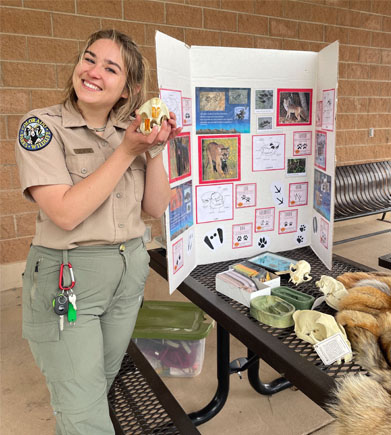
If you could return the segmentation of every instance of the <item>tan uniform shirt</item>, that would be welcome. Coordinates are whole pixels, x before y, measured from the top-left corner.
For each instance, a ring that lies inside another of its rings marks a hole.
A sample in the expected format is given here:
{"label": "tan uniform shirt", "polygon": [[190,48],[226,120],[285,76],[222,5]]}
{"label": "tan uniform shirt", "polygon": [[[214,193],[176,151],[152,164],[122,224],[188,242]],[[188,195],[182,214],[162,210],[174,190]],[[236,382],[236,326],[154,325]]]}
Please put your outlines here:
{"label": "tan uniform shirt", "polygon": [[[73,185],[87,177],[103,164],[119,145],[130,122],[119,122],[112,113],[106,127],[103,137],[96,134],[92,129],[88,128],[82,115],[69,103],[30,111],[22,120],[16,145],[16,160],[19,168],[21,184],[25,197],[33,201],[27,189],[32,186],[60,184]],[[114,244],[142,236],[145,230],[145,226],[141,218],[141,206],[144,190],[146,163],[145,156],[138,156],[130,166],[106,201],[92,214],[72,231],[66,231],[57,226],[40,210],[37,217],[36,234],[32,244],[57,249],[70,249],[78,246]]]}

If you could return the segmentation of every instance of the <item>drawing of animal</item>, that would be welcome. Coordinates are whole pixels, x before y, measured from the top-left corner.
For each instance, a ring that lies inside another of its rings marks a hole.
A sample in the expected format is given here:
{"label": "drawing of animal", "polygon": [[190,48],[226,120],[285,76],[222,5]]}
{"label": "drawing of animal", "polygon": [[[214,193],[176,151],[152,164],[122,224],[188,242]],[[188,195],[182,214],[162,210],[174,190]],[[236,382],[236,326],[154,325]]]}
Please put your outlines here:
{"label": "drawing of animal", "polygon": [[217,172],[220,176],[224,176],[228,171],[228,167],[227,163],[229,155],[229,147],[224,146],[223,144],[219,144],[215,142],[210,142],[207,146],[207,150],[208,162],[207,166],[213,166],[213,171]]}
{"label": "drawing of animal", "polygon": [[307,118],[304,114],[304,109],[300,106],[296,105],[292,102],[291,98],[288,97],[287,99],[283,98],[283,104],[284,108],[286,111],[286,115],[285,120],[292,120],[291,115],[294,114],[296,118],[297,122],[298,120],[299,122],[301,117],[305,122],[307,122]]}

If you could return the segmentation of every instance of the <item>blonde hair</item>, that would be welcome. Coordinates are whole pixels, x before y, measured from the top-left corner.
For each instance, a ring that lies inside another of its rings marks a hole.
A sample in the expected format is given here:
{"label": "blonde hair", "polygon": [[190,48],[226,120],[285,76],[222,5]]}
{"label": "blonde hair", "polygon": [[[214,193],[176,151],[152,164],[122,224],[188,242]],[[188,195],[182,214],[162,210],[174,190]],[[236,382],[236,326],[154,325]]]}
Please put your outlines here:
{"label": "blonde hair", "polygon": [[78,111],[77,102],[77,96],[73,86],[73,73],[76,66],[82,59],[87,49],[96,41],[100,39],[110,39],[118,44],[125,67],[126,75],[126,82],[125,87],[128,92],[128,98],[120,98],[114,106],[112,110],[116,112],[117,119],[125,122],[146,99],[146,93],[147,81],[149,70],[146,59],[141,54],[138,47],[132,39],[126,35],[113,29],[101,30],[94,33],[87,39],[84,48],[74,64],[73,70],[65,88],[65,94],[64,103],[69,101]]}

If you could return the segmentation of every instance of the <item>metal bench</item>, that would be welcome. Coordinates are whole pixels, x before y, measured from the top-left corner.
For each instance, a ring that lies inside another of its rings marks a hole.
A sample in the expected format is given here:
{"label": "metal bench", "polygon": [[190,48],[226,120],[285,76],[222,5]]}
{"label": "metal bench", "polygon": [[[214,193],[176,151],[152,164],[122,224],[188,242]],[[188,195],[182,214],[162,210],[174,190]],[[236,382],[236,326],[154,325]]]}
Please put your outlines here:
{"label": "metal bench", "polygon": [[124,358],[119,372],[108,395],[111,418],[114,426],[116,435],[179,435],[183,434],[190,435],[200,435],[194,424],[173,396],[155,371],[135,344],[131,341]]}
{"label": "metal bench", "polygon": [[387,161],[345,166],[340,166],[336,167],[335,188],[336,188],[334,221],[339,221],[382,213],[382,220],[384,220],[386,212],[391,211],[391,160]]}

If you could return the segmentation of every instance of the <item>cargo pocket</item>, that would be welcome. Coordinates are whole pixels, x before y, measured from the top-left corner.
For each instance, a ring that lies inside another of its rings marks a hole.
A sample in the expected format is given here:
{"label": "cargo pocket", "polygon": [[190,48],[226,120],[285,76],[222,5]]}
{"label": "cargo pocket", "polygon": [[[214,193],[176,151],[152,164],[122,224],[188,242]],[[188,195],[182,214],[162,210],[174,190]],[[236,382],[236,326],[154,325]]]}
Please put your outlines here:
{"label": "cargo pocket", "polygon": [[28,340],[32,353],[37,364],[49,382],[60,381],[65,381],[73,379],[74,375],[74,370],[68,346],[65,340],[61,339],[59,327],[59,320],[41,323],[23,323],[22,332],[23,337]]}

